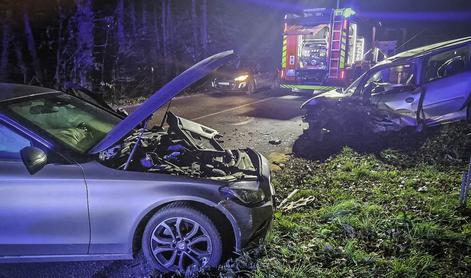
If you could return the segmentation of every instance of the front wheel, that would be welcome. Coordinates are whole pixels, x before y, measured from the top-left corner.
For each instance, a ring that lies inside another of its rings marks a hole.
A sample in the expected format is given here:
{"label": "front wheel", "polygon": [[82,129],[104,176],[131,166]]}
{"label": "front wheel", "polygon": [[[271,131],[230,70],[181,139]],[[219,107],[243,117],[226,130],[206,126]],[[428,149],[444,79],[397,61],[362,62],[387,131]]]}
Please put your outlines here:
{"label": "front wheel", "polygon": [[171,272],[189,277],[198,272],[205,269],[218,266],[221,260],[222,254],[222,243],[220,235],[217,229],[211,220],[204,214],[186,205],[176,203],[165,207],[154,215],[147,224],[143,234],[142,244],[143,252],[148,262],[159,270],[166,273]]}

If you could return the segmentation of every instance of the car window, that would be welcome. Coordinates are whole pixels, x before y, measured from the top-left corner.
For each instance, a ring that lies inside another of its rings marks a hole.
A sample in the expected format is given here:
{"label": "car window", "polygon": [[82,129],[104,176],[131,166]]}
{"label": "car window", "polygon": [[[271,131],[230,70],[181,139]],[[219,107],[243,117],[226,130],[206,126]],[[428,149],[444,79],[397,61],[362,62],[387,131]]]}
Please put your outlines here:
{"label": "car window", "polygon": [[406,64],[402,65],[397,65],[389,67],[383,68],[377,71],[372,73],[366,82],[363,87],[363,92],[370,93],[374,90],[379,88],[383,90],[388,90],[388,88],[394,88],[404,86],[410,86],[414,85],[416,81],[415,72],[415,66],[412,64]]}
{"label": "car window", "polygon": [[20,159],[20,150],[26,147],[31,146],[31,142],[29,140],[15,132],[9,128],[5,126],[0,123],[0,160],[12,160]]}
{"label": "car window", "polygon": [[461,73],[465,71],[471,70],[471,45],[466,46],[451,50],[431,56],[428,60],[427,64],[425,68],[425,82],[430,82],[439,79],[455,75]]}
{"label": "car window", "polygon": [[105,137],[121,119],[106,111],[77,98],[63,94],[54,94],[37,97],[33,99],[20,100],[12,103],[6,104],[7,111],[12,116],[27,124],[32,125],[41,133],[45,133],[62,143],[81,153],[85,153]]}

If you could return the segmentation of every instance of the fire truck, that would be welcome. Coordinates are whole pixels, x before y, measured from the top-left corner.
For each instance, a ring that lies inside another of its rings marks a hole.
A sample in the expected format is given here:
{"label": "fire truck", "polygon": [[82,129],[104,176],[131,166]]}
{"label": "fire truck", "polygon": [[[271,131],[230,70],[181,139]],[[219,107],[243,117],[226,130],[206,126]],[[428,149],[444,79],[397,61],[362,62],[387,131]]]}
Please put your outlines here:
{"label": "fire truck", "polygon": [[301,13],[285,15],[283,38],[282,59],[282,65],[279,74],[281,88],[288,89],[292,91],[325,91],[344,86],[361,71],[357,63],[363,60],[365,45],[365,39],[358,35],[358,25],[354,20],[355,11],[349,8],[341,9],[331,9],[319,8],[317,9],[306,9]]}

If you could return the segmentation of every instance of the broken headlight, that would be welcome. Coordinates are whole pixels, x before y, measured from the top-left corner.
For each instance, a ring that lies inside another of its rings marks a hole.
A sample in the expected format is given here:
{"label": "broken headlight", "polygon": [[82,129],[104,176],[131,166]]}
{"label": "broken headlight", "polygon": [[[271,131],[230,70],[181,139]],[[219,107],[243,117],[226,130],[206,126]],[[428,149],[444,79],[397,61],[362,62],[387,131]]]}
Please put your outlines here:
{"label": "broken headlight", "polygon": [[254,181],[243,181],[241,182],[234,183],[228,186],[222,187],[220,188],[220,192],[227,198],[231,199],[243,205],[254,205],[260,203],[264,201],[266,197],[258,182]]}

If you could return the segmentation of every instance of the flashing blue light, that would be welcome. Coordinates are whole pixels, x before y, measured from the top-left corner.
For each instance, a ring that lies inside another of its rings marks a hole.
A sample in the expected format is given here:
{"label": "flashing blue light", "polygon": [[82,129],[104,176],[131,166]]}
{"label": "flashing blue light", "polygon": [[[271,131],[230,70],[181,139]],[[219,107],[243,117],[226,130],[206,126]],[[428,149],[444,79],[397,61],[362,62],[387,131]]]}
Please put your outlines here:
{"label": "flashing blue light", "polygon": [[358,14],[358,16],[367,18],[371,19],[386,20],[398,20],[421,21],[466,21],[471,19],[471,11],[464,11],[460,12],[362,12]]}

